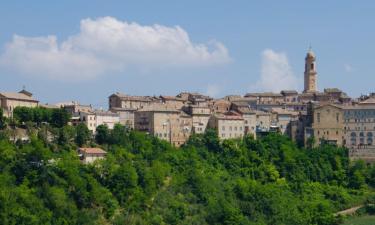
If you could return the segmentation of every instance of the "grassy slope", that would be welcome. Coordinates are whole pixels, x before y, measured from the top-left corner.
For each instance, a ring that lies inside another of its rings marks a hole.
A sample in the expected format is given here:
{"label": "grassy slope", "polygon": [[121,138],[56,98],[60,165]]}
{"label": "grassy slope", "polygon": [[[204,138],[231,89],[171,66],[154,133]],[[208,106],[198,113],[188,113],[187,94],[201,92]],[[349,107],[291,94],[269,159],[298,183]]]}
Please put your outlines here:
{"label": "grassy slope", "polygon": [[375,225],[375,217],[373,214],[372,216],[368,215],[364,215],[364,216],[355,217],[351,217],[345,221],[343,225]]}

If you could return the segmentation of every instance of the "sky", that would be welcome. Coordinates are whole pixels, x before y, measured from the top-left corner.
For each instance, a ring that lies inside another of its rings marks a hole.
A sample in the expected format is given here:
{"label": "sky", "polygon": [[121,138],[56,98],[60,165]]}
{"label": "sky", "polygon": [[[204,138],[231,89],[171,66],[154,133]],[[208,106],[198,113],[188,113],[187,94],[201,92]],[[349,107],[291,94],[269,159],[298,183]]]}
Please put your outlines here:
{"label": "sky", "polygon": [[244,94],[249,92],[268,91],[278,92],[284,89],[295,89],[302,92],[303,86],[304,58],[310,45],[316,56],[316,66],[318,73],[318,89],[337,87],[354,97],[374,91],[375,81],[373,66],[375,47],[375,1],[325,1],[321,0],[309,1],[253,1],[243,0],[227,1],[199,0],[179,1],[166,0],[152,1],[101,0],[29,1],[5,0],[0,2],[0,91],[20,91],[24,85],[42,103],[54,103],[74,100],[99,107],[107,107],[109,94],[120,92],[133,95],[175,95],[183,91],[201,92],[218,98],[231,94]]}

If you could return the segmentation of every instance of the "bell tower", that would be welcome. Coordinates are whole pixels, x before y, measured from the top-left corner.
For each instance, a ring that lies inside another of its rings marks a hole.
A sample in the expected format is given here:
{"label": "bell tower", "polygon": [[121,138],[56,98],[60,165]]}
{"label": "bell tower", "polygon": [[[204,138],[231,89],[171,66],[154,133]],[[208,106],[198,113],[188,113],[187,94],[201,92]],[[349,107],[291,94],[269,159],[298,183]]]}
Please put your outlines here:
{"label": "bell tower", "polygon": [[312,51],[311,47],[310,47],[305,58],[305,63],[304,82],[304,93],[311,92],[316,92],[317,90],[317,86],[316,84],[317,80],[317,76],[315,60],[316,59],[315,55]]}

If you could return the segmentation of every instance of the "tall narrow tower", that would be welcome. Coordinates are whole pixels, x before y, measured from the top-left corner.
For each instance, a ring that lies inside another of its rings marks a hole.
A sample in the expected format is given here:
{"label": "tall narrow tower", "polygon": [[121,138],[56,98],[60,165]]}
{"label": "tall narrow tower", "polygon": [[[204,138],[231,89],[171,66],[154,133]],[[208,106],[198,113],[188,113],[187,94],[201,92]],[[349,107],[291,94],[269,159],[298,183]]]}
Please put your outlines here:
{"label": "tall narrow tower", "polygon": [[310,46],[309,52],[308,50],[305,60],[305,64],[304,81],[304,93],[309,92],[316,92],[317,90],[316,81],[317,83],[317,75],[315,61],[315,55],[312,51]]}

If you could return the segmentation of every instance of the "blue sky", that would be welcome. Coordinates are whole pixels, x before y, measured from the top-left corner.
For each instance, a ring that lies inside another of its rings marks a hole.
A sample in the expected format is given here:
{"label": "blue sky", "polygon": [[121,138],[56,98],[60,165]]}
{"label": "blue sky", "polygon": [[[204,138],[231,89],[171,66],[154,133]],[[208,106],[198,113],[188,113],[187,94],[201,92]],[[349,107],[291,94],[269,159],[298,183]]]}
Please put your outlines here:
{"label": "blue sky", "polygon": [[162,1],[93,1],[36,1],[1,1],[0,6],[0,91],[17,91],[24,85],[42,101],[52,103],[70,100],[78,100],[83,103],[91,103],[97,106],[107,106],[107,96],[117,91],[135,95],[174,95],[181,91],[198,91],[219,97],[229,94],[242,94],[252,91],[277,91],[284,88],[302,90],[303,80],[304,58],[310,43],[317,57],[318,88],[339,87],[353,97],[373,91],[375,82],[373,69],[375,30],[375,1],[257,1]]}

